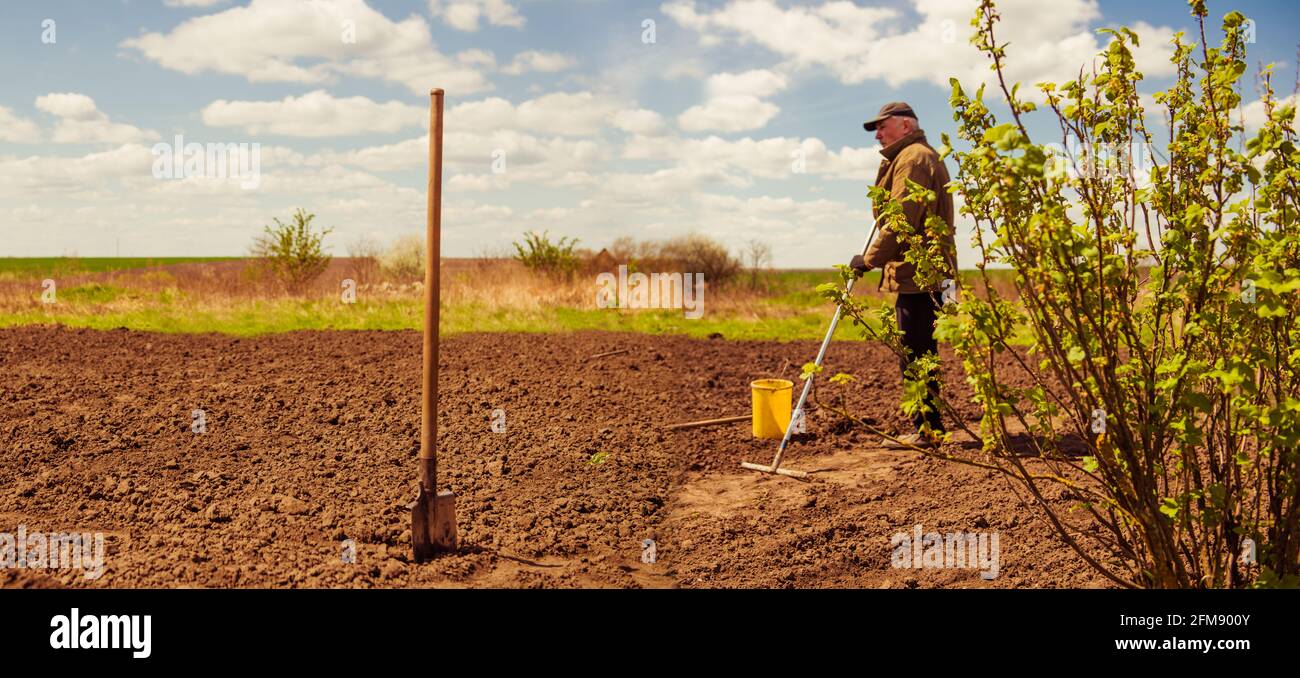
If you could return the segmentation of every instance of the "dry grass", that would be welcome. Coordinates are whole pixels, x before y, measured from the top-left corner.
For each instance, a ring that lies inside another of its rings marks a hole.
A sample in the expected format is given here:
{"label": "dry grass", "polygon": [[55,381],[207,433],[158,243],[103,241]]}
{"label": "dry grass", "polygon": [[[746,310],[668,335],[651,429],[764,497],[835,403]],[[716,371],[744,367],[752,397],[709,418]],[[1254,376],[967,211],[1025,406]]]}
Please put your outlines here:
{"label": "dry grass", "polygon": [[[243,260],[175,264],[150,268],[52,276],[36,269],[0,279],[0,326],[50,322],[92,327],[127,327],[168,331],[212,331],[246,334],[303,329],[419,329],[422,315],[422,280],[393,278],[365,258],[335,258],[321,276],[299,294],[291,294]],[[443,259],[441,277],[442,331],[559,331],[584,328],[698,334],[720,332],[729,337],[793,339],[819,337],[833,308],[814,291],[817,284],[835,279],[835,271],[764,271],[758,276],[759,286],[751,288],[747,274],[726,287],[705,287],[703,319],[685,319],[683,310],[597,309],[597,270],[587,270],[562,279],[533,273],[515,260],[502,258]],[[41,303],[41,279],[55,277],[58,304]],[[873,274],[857,286],[859,294],[884,299],[875,289],[877,277]],[[356,303],[342,304],[347,280],[355,281]]]}

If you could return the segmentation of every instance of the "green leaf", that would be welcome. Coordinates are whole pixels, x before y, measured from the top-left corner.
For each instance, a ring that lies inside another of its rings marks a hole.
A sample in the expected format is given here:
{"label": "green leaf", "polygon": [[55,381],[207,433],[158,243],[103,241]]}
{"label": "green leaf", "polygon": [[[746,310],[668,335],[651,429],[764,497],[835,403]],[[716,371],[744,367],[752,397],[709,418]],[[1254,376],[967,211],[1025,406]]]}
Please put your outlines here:
{"label": "green leaf", "polygon": [[1287,309],[1281,305],[1272,300],[1268,300],[1257,305],[1256,312],[1257,316],[1263,318],[1281,318],[1287,316]]}
{"label": "green leaf", "polygon": [[957,78],[949,78],[949,81],[952,88],[951,97],[954,100],[959,100],[965,98],[964,92]]}
{"label": "green leaf", "polygon": [[1210,400],[1203,394],[1195,392],[1187,392],[1183,397],[1184,401],[1197,410],[1208,414],[1213,408]]}

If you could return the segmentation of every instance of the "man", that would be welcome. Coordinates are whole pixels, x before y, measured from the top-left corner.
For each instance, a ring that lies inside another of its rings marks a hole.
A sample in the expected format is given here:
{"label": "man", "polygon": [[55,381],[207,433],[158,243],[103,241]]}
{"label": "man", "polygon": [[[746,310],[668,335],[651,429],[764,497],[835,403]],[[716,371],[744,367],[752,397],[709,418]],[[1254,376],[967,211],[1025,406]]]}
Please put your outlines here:
{"label": "man", "polygon": [[[928,242],[930,237],[924,224],[930,215],[936,215],[950,226],[940,241],[948,264],[944,278],[955,280],[956,264],[952,198],[945,187],[950,178],[945,166],[934,149],[928,144],[911,107],[907,103],[895,102],[884,105],[876,117],[863,124],[868,133],[874,131],[884,157],[875,184],[888,191],[891,197],[901,203],[907,223]],[[882,268],[880,290],[897,293],[896,316],[906,354],[899,362],[904,374],[912,361],[927,353],[937,353],[938,346],[934,336],[935,312],[943,302],[941,284],[923,285],[914,279],[916,266],[903,260],[908,247],[888,225],[882,224],[866,256],[855,255],[849,265],[860,275],[874,268]],[[938,382],[931,379],[926,403],[929,412],[916,414],[913,419],[918,432],[898,438],[905,444],[926,447],[933,445],[933,441],[920,433],[926,422],[934,433],[942,433],[944,429],[937,402]],[[902,201],[908,193],[908,179],[934,192],[938,200],[927,204]],[[901,447],[896,443],[885,441],[888,447]],[[879,220],[878,210],[872,214]]]}

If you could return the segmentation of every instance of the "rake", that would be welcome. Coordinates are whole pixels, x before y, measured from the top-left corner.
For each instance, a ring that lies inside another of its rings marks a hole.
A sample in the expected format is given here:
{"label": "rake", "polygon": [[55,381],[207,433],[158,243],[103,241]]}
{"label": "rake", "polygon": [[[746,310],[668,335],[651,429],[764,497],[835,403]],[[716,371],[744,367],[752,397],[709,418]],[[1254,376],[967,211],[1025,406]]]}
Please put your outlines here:
{"label": "rake", "polygon": [[[800,420],[803,415],[803,409],[810,392],[816,373],[809,375],[802,390],[800,397],[791,417],[791,424],[787,425],[786,430],[771,465],[762,465],[743,461],[740,466],[745,469],[803,479],[809,477],[807,472],[780,468],[782,457],[790,442],[794,429],[793,422]],[[842,304],[838,304],[815,361],[817,367],[821,366],[842,314]],[[878,222],[873,227],[862,247],[862,256],[866,255],[877,232],[879,226]],[[851,293],[856,277],[849,279],[845,291],[846,298]]]}

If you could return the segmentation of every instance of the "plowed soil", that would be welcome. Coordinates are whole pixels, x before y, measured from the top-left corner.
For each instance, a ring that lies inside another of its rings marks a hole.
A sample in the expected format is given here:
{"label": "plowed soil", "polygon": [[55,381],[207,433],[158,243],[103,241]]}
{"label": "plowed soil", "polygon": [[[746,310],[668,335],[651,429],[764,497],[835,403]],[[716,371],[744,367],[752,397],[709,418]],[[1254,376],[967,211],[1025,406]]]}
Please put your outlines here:
{"label": "plowed soil", "polygon": [[[784,466],[819,471],[810,483],[741,471],[740,461],[770,462],[776,442],[753,439],[747,423],[665,432],[664,424],[749,413],[751,379],[795,375],[818,349],[813,342],[747,342],[604,333],[459,335],[442,341],[439,418],[440,482],[455,492],[462,549],[428,564],[410,563],[409,503],[414,496],[419,430],[420,335],[412,332],[305,332],[254,338],[28,327],[0,330],[0,532],[104,532],[108,542],[105,575],[92,581],[79,570],[0,569],[0,585],[13,587],[1089,587],[1107,584],[1064,544],[1006,480],[988,471],[881,448],[870,434],[845,425],[827,411],[812,411]],[[891,536],[917,526],[932,531],[997,531],[1001,550],[998,577],[987,581],[974,569],[897,569],[891,566]],[[842,342],[833,346],[827,369],[856,375],[847,406],[885,429],[904,433],[897,362],[880,346]],[[956,360],[945,353],[948,383],[962,383]],[[206,432],[194,432],[193,411],[202,409]],[[621,349],[628,352],[592,360],[591,355]],[[1069,498],[1050,497],[1063,510]]]}

